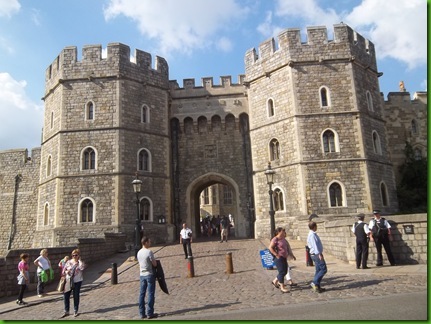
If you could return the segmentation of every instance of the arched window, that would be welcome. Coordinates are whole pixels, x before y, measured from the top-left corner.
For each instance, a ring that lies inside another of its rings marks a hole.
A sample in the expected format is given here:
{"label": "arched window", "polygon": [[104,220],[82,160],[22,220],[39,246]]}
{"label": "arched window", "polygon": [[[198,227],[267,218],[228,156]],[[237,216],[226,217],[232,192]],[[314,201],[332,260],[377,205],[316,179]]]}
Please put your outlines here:
{"label": "arched window", "polygon": [[339,152],[338,137],[337,133],[329,129],[323,132],[322,137],[323,152],[326,153]]}
{"label": "arched window", "polygon": [[267,111],[268,117],[270,117],[274,116],[274,103],[273,99],[268,99],[267,102]]}
{"label": "arched window", "polygon": [[217,186],[213,186],[211,187],[212,199],[212,204],[215,205],[217,204]]}
{"label": "arched window", "polygon": [[283,195],[282,191],[278,188],[276,188],[273,193],[274,205],[274,210],[276,211],[280,211],[284,210],[284,204]]}
{"label": "arched window", "polygon": [[416,135],[420,132],[418,132],[418,127],[417,123],[415,119],[414,118],[411,122],[411,131],[412,135]]}
{"label": "arched window", "polygon": [[143,148],[145,149],[141,149],[138,154],[138,170],[140,171],[144,171],[151,172],[151,156],[150,152],[147,149]]}
{"label": "arched window", "polygon": [[96,167],[96,154],[94,149],[90,147],[84,149],[82,159],[82,169],[85,170],[95,169]]}
{"label": "arched window", "polygon": [[142,197],[140,201],[140,220],[143,221],[149,221],[149,222],[153,220],[152,211],[152,204],[151,200],[147,197]]}
{"label": "arched window", "polygon": [[331,102],[330,101],[330,93],[328,88],[324,86],[322,86],[319,90],[319,92],[320,104],[322,108],[326,108],[330,106]]}
{"label": "arched window", "polygon": [[382,151],[381,147],[380,138],[377,132],[375,131],[373,131],[372,135],[373,145],[374,153],[381,155],[382,155]]}
{"label": "arched window", "polygon": [[207,133],[208,130],[207,125],[207,118],[203,116],[202,116],[198,118],[198,130],[199,134],[203,134]]}
{"label": "arched window", "polygon": [[80,212],[79,223],[90,223],[94,222],[94,205],[92,200],[88,198],[85,199],[80,202]]}
{"label": "arched window", "polygon": [[184,119],[184,133],[187,134],[192,134],[193,132],[193,119],[189,117],[188,117]]}
{"label": "arched window", "polygon": [[148,124],[150,121],[150,110],[148,106],[147,105],[143,105],[141,108],[141,123]]}
{"label": "arched window", "polygon": [[414,151],[414,159],[417,160],[421,160],[422,158],[422,152],[420,148],[415,148]]}
{"label": "arched window", "polygon": [[386,186],[384,182],[381,182],[380,186],[380,190],[382,205],[384,206],[388,206],[388,195]]}
{"label": "arched window", "polygon": [[328,188],[329,202],[330,207],[340,207],[345,205],[344,200],[344,195],[342,186],[337,182],[332,182]]}
{"label": "arched window", "polygon": [[44,206],[43,221],[43,225],[46,226],[49,224],[49,204],[47,203],[46,202]]}
{"label": "arched window", "polygon": [[272,139],[270,142],[269,146],[270,154],[270,161],[279,160],[280,152],[279,143],[277,139]]}
{"label": "arched window", "polygon": [[52,172],[52,162],[51,155],[49,155],[47,159],[46,171],[46,175],[47,177],[51,176]]}
{"label": "arched window", "polygon": [[86,120],[93,120],[94,118],[94,106],[93,101],[92,103],[91,101],[86,104]]}
{"label": "arched window", "polygon": [[366,97],[368,108],[368,110],[373,111],[374,111],[373,102],[373,100],[370,92],[368,91],[366,91]]}

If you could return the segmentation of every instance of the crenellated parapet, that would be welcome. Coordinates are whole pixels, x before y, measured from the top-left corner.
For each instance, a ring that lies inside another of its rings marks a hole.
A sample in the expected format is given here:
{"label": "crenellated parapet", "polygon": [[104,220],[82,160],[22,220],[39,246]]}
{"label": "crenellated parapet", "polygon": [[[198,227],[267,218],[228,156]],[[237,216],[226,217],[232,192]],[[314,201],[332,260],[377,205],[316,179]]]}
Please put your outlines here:
{"label": "crenellated parapet", "polygon": [[324,64],[328,62],[342,60],[354,62],[364,67],[364,68],[374,70],[377,74],[377,68],[374,44],[356,32],[346,24],[341,23],[334,25],[334,37],[331,41],[328,37],[326,26],[308,27],[307,30],[306,41],[302,42],[300,29],[287,29],[278,35],[278,43],[272,38],[260,44],[257,51],[254,47],[247,51],[245,57],[245,62],[247,81],[253,80],[255,78],[269,73],[283,66],[288,66],[293,67],[297,64]]}
{"label": "crenellated parapet", "polygon": [[149,53],[136,49],[134,55],[134,60],[131,59],[130,51],[130,47],[121,43],[108,43],[106,51],[106,57],[102,57],[102,45],[87,45],[82,48],[82,59],[78,58],[78,51],[76,46],[65,47],[59,55],[48,67],[45,74],[46,88],[47,93],[58,84],[68,81],[79,80],[93,80],[99,78],[119,78],[126,77],[147,84],[153,83],[157,86],[167,88],[169,77],[169,69],[167,61],[163,58],[158,56],[155,57],[154,68],[152,66],[152,57]]}
{"label": "crenellated parapet", "polygon": [[219,86],[213,83],[213,77],[205,77],[201,78],[201,85],[197,85],[194,78],[183,79],[183,87],[180,87],[177,80],[170,80],[170,90],[189,90],[194,89],[225,88],[243,86],[245,78],[245,75],[242,74],[238,76],[238,83],[232,83],[232,76],[220,76]]}

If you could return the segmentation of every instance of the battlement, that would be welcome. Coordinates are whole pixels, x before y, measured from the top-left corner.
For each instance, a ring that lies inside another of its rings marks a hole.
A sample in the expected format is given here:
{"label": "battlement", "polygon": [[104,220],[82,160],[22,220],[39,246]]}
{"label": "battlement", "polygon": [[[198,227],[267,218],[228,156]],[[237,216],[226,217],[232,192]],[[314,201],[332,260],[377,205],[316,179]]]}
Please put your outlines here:
{"label": "battlement", "polygon": [[205,77],[201,78],[201,86],[196,86],[195,78],[183,79],[183,87],[181,88],[176,80],[170,80],[169,82],[170,86],[170,90],[198,89],[219,88],[225,88],[241,86],[244,84],[245,77],[246,76],[242,74],[238,76],[238,83],[232,83],[232,76],[220,76],[220,85],[215,85],[213,81],[213,77]]}
{"label": "battlement", "polygon": [[114,75],[122,72],[127,73],[134,72],[131,70],[136,70],[137,74],[142,73],[155,72],[168,79],[168,72],[169,70],[167,62],[163,57],[155,56],[154,68],[152,68],[152,55],[136,48],[134,56],[135,60],[131,60],[130,47],[121,43],[109,43],[107,46],[107,53],[106,58],[102,57],[102,45],[87,45],[82,48],[82,59],[78,61],[77,47],[73,46],[65,47],[57,58],[48,67],[46,71],[46,81],[48,82],[52,79],[60,79],[86,77],[89,72],[93,73],[92,77],[105,76],[112,74]]}
{"label": "battlement", "polygon": [[376,69],[375,49],[374,44],[356,32],[346,24],[341,23],[334,25],[334,37],[331,41],[328,37],[326,26],[307,27],[306,42],[301,42],[301,31],[297,28],[285,30],[278,35],[277,44],[274,38],[269,39],[261,43],[258,48],[258,54],[255,48],[248,50],[245,55],[246,74],[248,74],[256,64],[263,64],[266,62],[281,61],[285,64],[300,62],[305,62],[316,61],[321,62],[329,60],[344,59],[361,60],[363,65]]}

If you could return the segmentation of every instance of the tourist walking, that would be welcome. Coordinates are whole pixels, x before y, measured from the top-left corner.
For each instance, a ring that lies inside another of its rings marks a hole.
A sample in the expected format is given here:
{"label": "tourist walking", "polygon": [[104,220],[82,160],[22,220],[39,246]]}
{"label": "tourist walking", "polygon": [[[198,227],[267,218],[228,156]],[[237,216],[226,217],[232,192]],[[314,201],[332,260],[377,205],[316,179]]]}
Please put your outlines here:
{"label": "tourist walking", "polygon": [[[139,263],[140,277],[139,309],[139,314],[141,319],[147,318],[150,319],[158,317],[158,314],[154,313],[155,293],[156,280],[153,267],[157,267],[157,261],[153,253],[149,248],[151,245],[151,240],[147,237],[143,237],[141,241],[142,247],[138,252],[137,257]],[[145,297],[148,292],[147,309],[146,308]]]}
{"label": "tourist walking", "polygon": [[18,280],[18,284],[20,289],[18,298],[16,302],[19,305],[26,305],[27,303],[23,301],[23,295],[28,283],[30,282],[29,279],[29,267],[28,263],[29,255],[28,253],[22,253],[20,256],[20,260],[21,260],[18,265],[18,268],[19,274],[17,278]]}
{"label": "tourist walking", "polygon": [[80,256],[80,249],[76,249],[72,251],[72,258],[68,261],[66,263],[63,270],[63,274],[66,278],[66,282],[63,294],[64,304],[64,312],[62,318],[69,316],[70,306],[70,297],[73,291],[74,313],[74,317],[80,316],[79,315],[80,291],[83,280],[83,270],[85,269],[85,265]]}
{"label": "tourist walking", "polygon": [[307,244],[310,250],[310,255],[315,265],[315,274],[312,282],[311,287],[314,292],[320,293],[325,291],[325,289],[321,287],[321,283],[322,279],[327,272],[327,268],[325,260],[323,254],[323,246],[321,241],[319,237],[316,232],[317,228],[317,224],[312,221],[308,225],[310,230],[307,239]]}
{"label": "tourist walking", "polygon": [[34,263],[37,267],[37,293],[38,297],[43,297],[44,295],[45,283],[47,283],[49,278],[50,274],[48,273],[51,268],[51,263],[48,257],[48,250],[43,248],[40,252],[40,256],[39,257],[35,259]]}
{"label": "tourist walking", "polygon": [[275,236],[271,240],[269,247],[270,252],[274,257],[274,263],[277,268],[278,273],[276,278],[271,282],[275,287],[280,289],[284,294],[290,291],[284,283],[286,275],[288,271],[288,265],[287,261],[289,250],[287,241],[285,240],[286,234],[285,229],[281,227],[278,227],[275,232]]}

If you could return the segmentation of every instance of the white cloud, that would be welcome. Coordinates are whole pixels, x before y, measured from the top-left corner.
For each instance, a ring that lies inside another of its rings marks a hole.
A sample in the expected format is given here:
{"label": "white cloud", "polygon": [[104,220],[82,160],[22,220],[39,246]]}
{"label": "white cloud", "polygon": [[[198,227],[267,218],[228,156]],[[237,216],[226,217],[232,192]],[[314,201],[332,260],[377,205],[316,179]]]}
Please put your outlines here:
{"label": "white cloud", "polygon": [[228,34],[230,24],[247,14],[248,9],[244,8],[234,0],[203,1],[189,0],[174,1],[166,0],[111,0],[103,12],[107,21],[123,15],[131,19],[136,23],[141,34],[155,40],[158,44],[158,50],[162,56],[173,52],[190,53],[196,49],[201,49],[215,46],[223,51],[230,50],[232,43],[225,35],[217,35],[225,30]]}
{"label": "white cloud", "polygon": [[27,84],[26,81],[17,81],[9,73],[0,73],[0,114],[4,119],[0,131],[0,150],[16,148],[31,148],[40,146],[40,136],[42,128],[43,118],[43,105],[39,105],[31,101],[26,94],[25,89]]}
{"label": "white cloud", "polygon": [[364,0],[361,5],[357,6],[346,18],[347,22],[361,29],[368,34],[370,39],[376,46],[377,52],[380,58],[390,57],[406,63],[411,69],[427,63],[427,3],[422,0],[398,0],[396,4],[386,1]]}
{"label": "white cloud", "polygon": [[[427,58],[427,2],[422,0],[399,0],[395,2],[383,0],[364,0],[349,12],[336,7],[336,9],[319,7],[319,0],[277,0],[275,12],[278,16],[295,19],[299,19],[307,26],[325,25],[330,35],[333,31],[333,25],[342,21],[367,38],[375,44],[377,54],[379,59],[390,57],[403,62],[412,68],[426,64]],[[334,2],[334,6],[340,3]]]}
{"label": "white cloud", "polygon": [[21,6],[18,0],[0,0],[0,17],[11,17],[11,16],[19,11]]}

